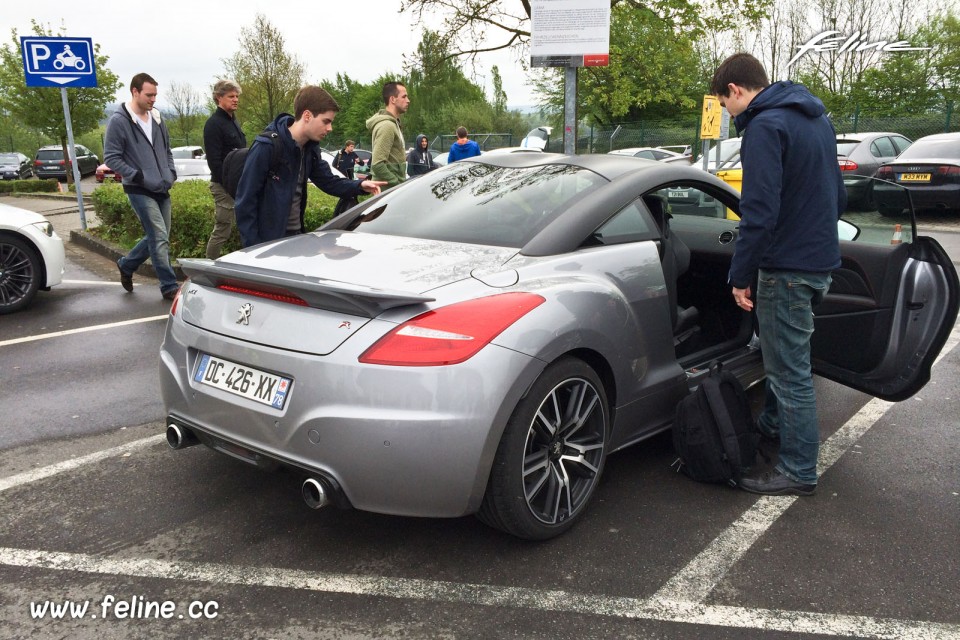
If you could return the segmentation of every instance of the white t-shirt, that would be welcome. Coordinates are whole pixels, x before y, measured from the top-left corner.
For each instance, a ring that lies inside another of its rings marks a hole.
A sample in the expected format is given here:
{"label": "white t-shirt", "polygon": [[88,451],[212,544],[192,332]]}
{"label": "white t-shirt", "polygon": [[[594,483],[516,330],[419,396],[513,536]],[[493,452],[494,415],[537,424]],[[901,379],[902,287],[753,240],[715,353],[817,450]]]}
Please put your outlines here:
{"label": "white t-shirt", "polygon": [[134,120],[140,127],[146,136],[147,140],[152,144],[152,115],[149,111],[146,115],[146,121],[142,120],[139,115],[134,112],[132,108],[128,104],[128,108]]}

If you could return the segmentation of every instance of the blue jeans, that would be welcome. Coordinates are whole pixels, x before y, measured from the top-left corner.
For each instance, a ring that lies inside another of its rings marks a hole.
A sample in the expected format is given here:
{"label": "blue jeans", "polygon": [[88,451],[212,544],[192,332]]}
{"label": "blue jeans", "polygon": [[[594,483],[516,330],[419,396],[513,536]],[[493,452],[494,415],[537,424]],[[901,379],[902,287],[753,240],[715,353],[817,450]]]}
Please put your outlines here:
{"label": "blue jeans", "polygon": [[816,401],[810,362],[810,341],[814,328],[812,307],[823,300],[831,282],[830,274],[765,270],[760,269],[756,297],[756,307],[764,365],[767,378],[764,407],[758,421],[760,430],[770,435],[780,434],[779,461],[775,469],[794,481],[806,484],[816,484],[819,437]]}
{"label": "blue jeans", "polygon": [[149,257],[158,277],[161,293],[177,289],[178,285],[175,273],[170,263],[169,248],[169,235],[171,223],[171,200],[168,196],[160,200],[145,195],[128,193],[128,198],[143,227],[145,234],[125,257],[118,259],[118,266],[123,272],[131,274]]}

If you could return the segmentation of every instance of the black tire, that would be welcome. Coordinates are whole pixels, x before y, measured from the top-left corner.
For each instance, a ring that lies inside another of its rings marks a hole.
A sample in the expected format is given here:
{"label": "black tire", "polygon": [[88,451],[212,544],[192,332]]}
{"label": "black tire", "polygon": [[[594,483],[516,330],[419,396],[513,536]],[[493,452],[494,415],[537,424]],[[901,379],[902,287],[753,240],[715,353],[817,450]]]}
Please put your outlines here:
{"label": "black tire", "polygon": [[40,286],[43,273],[41,260],[34,249],[25,241],[14,236],[0,235],[0,315],[16,312],[27,306],[32,300]]}
{"label": "black tire", "polygon": [[603,385],[591,367],[576,358],[564,358],[548,366],[515,409],[501,438],[478,517],[488,525],[524,539],[545,540],[565,532],[581,518],[600,480],[608,448],[610,413]]}

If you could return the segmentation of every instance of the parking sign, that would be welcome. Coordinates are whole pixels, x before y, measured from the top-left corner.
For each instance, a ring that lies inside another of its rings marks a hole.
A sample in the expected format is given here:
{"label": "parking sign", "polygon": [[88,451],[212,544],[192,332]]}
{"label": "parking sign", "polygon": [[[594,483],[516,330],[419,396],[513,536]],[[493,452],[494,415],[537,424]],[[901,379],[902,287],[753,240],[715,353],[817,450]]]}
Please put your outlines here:
{"label": "parking sign", "polygon": [[44,37],[21,37],[21,47],[26,85],[36,87],[97,87],[97,82],[94,63],[92,38]]}

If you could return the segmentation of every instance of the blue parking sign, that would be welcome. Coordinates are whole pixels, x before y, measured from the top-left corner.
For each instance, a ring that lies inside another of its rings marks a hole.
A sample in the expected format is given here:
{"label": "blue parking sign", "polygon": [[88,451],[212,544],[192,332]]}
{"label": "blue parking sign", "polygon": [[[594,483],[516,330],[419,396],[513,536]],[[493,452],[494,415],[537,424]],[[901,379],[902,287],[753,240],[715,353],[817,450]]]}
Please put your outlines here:
{"label": "blue parking sign", "polygon": [[26,85],[36,87],[97,87],[97,82],[94,61],[94,50],[91,38],[47,37],[21,37],[21,47]]}

